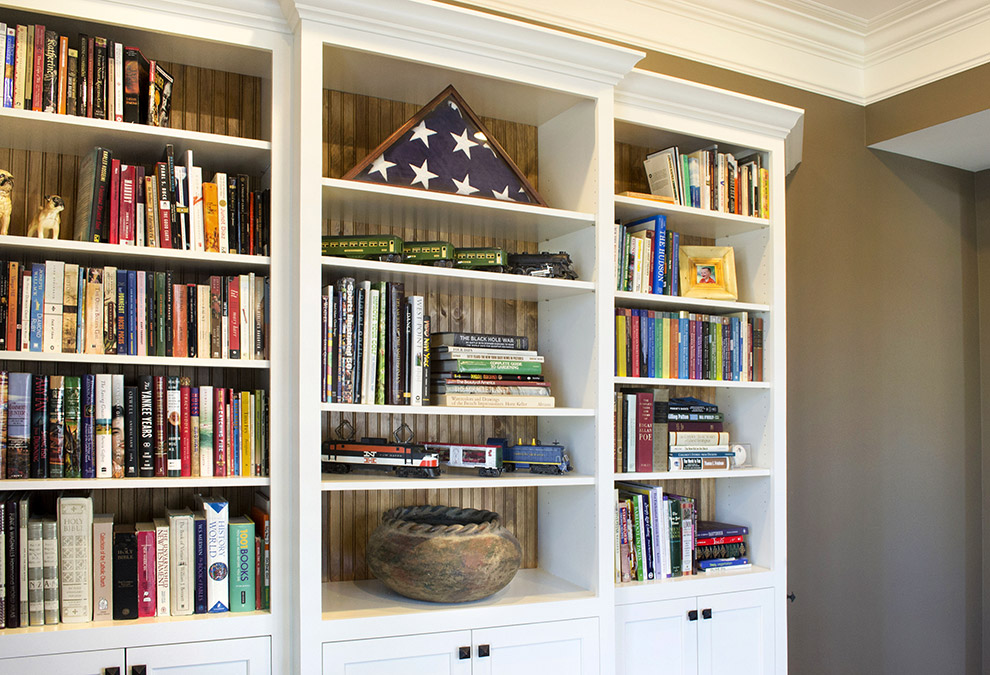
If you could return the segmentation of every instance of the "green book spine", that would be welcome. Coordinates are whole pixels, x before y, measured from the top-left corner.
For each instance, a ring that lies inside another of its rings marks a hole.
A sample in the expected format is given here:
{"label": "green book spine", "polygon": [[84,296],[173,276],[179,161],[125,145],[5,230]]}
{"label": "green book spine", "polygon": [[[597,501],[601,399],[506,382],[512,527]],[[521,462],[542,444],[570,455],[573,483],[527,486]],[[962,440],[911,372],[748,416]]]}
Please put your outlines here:
{"label": "green book spine", "polygon": [[229,577],[230,611],[236,612],[255,611],[255,523],[245,516],[230,518],[228,529],[229,535]]}
{"label": "green book spine", "polygon": [[533,361],[474,359],[440,360],[432,360],[433,371],[467,373],[500,373],[542,375],[542,363]]}

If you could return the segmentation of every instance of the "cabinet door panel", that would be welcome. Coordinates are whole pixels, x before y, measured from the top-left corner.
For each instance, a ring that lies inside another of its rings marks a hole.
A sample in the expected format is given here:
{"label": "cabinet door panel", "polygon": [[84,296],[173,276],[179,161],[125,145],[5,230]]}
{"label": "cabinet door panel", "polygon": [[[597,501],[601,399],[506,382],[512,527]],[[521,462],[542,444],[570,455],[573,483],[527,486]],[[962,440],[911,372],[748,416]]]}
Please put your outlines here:
{"label": "cabinet door panel", "polygon": [[98,675],[105,675],[107,668],[118,668],[121,675],[124,671],[124,649],[94,651],[0,659],[0,673],[16,673],[20,675]]}
{"label": "cabinet door panel", "polygon": [[711,609],[711,619],[699,620],[698,637],[700,666],[699,671],[701,675],[731,672],[735,675],[766,675],[772,673],[774,668],[774,634],[773,589],[759,590],[722,594],[697,598],[699,610]]}
{"label": "cabinet door panel", "polygon": [[[553,673],[566,673],[570,675],[594,675],[599,673],[598,623],[596,619],[573,620],[474,630],[473,635],[474,675],[515,675]],[[486,657],[479,656],[479,647],[488,646],[490,655]]]}
{"label": "cabinet door panel", "polygon": [[471,658],[459,659],[459,648],[471,646],[471,635],[469,630],[445,633],[328,643],[323,644],[323,675],[471,675]]}
{"label": "cabinet door panel", "polygon": [[260,637],[133,648],[127,650],[128,674],[133,666],[145,665],[147,675],[271,675],[271,652],[270,637]]}
{"label": "cabinet door panel", "polygon": [[694,598],[616,606],[616,639],[617,671],[618,675],[637,675],[651,673],[662,675],[698,675],[697,645],[699,620],[688,621],[688,612],[698,609]]}

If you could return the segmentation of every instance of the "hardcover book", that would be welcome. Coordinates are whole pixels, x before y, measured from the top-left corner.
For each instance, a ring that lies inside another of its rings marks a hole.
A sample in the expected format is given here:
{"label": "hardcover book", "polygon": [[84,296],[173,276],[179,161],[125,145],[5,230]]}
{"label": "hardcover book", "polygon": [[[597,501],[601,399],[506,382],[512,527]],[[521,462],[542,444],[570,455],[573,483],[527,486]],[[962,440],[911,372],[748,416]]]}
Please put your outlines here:
{"label": "hardcover book", "polygon": [[114,518],[113,514],[96,514],[93,518],[93,546],[92,561],[93,583],[93,620],[106,620],[113,617],[113,540]]}
{"label": "hardcover book", "polygon": [[245,516],[238,516],[230,519],[229,528],[230,575],[230,611],[234,612],[253,611],[255,607],[255,561],[254,557],[255,537],[255,523]]}
{"label": "hardcover book", "polygon": [[66,424],[65,411],[65,377],[53,375],[49,376],[48,399],[47,449],[48,455],[48,478],[65,478],[66,456],[65,428]]}
{"label": "hardcover book", "polygon": [[89,622],[93,617],[93,506],[91,497],[71,497],[65,496],[58,499],[58,521],[60,564],[60,597],[61,619],[63,623]]}
{"label": "hardcover book", "polygon": [[126,620],[137,619],[139,615],[138,604],[138,549],[136,533],[133,525],[115,525],[113,533],[113,582],[112,603],[114,620]]}
{"label": "hardcover book", "polygon": [[155,529],[156,555],[155,577],[156,581],[156,616],[171,616],[171,607],[170,572],[171,567],[170,556],[170,530],[168,518],[163,517],[153,519]]}
{"label": "hardcover book", "polygon": [[157,560],[155,523],[149,522],[138,522],[135,527],[137,548],[137,609],[139,617],[155,617],[157,610],[157,585],[156,576]]}
{"label": "hardcover book", "polygon": [[43,518],[42,523],[43,553],[43,580],[44,614],[45,623],[51,625],[59,623],[59,598],[60,594],[59,575],[59,549],[57,521],[52,518]]}
{"label": "hardcover book", "polygon": [[229,504],[225,499],[218,497],[205,497],[197,496],[197,509],[202,510],[206,518],[207,552],[207,593],[209,612],[214,613],[230,611],[228,536]]}
{"label": "hardcover book", "polygon": [[194,609],[193,600],[195,579],[194,574],[195,569],[192,513],[188,508],[176,510],[168,509],[169,533],[169,552],[170,574],[169,579],[171,610],[172,617],[192,614]]}
{"label": "hardcover book", "polygon": [[32,376],[28,373],[12,373],[8,373],[8,396],[6,477],[10,479],[29,478],[31,473],[31,422]]}

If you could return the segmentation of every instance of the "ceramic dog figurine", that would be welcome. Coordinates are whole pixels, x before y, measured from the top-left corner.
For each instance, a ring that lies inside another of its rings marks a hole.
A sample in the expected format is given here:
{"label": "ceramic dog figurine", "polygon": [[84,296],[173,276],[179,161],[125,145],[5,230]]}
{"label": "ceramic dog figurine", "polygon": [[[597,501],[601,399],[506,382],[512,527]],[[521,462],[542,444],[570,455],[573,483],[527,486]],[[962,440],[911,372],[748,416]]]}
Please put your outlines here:
{"label": "ceramic dog figurine", "polygon": [[29,225],[27,232],[27,237],[45,238],[50,232],[52,239],[59,239],[60,229],[60,214],[64,208],[64,201],[59,195],[47,195],[37,213]]}
{"label": "ceramic dog figurine", "polygon": [[4,170],[0,169],[0,235],[7,235],[9,230],[10,220],[12,209],[12,202],[11,195],[14,187],[12,174]]}

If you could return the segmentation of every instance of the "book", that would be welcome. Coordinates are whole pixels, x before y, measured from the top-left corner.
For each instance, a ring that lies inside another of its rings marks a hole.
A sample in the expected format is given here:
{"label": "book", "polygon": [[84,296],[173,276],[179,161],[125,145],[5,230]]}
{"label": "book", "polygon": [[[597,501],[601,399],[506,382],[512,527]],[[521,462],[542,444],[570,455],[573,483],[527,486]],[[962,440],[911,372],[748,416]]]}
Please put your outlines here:
{"label": "book", "polygon": [[169,533],[169,559],[170,571],[169,580],[171,611],[172,617],[193,614],[194,574],[195,570],[192,511],[186,509],[168,509]]}
{"label": "book", "polygon": [[42,521],[38,518],[29,518],[27,530],[27,554],[29,625],[34,626],[45,625],[43,548]]}
{"label": "book", "polygon": [[124,425],[124,476],[129,477],[136,477],[140,475],[138,461],[139,418],[138,386],[124,386],[124,413],[123,417]]}
{"label": "book", "polygon": [[113,614],[113,540],[114,514],[95,514],[93,518],[93,550],[92,555],[93,587],[93,614],[94,620],[106,620],[112,618]]}
{"label": "book", "polygon": [[215,613],[230,611],[230,607],[228,537],[229,503],[224,499],[219,497],[208,497],[196,496],[197,509],[202,511],[206,517],[207,551],[207,565],[208,575],[207,584],[208,612]]}
{"label": "book", "polygon": [[207,581],[207,546],[206,519],[204,513],[195,513],[193,517],[194,554],[195,561],[194,578],[194,614],[208,613]]}
{"label": "book", "polygon": [[496,373],[542,375],[542,363],[535,361],[492,359],[451,359],[431,358],[431,366],[434,372],[461,373]]}
{"label": "book", "polygon": [[31,474],[31,420],[32,374],[9,372],[8,379],[6,479],[28,478]]}
{"label": "book", "polygon": [[75,207],[73,232],[75,240],[88,241],[103,241],[100,237],[102,222],[108,206],[110,173],[112,154],[110,150],[96,146],[91,152],[83,156],[78,170],[77,199]]}
{"label": "book", "polygon": [[474,333],[452,332],[433,332],[430,337],[430,347],[446,346],[485,349],[504,349],[529,350],[529,342],[527,336],[520,336]]}
{"label": "book", "polygon": [[526,408],[555,408],[555,398],[551,396],[499,395],[469,394],[439,394],[430,398],[435,405],[458,407]]}
{"label": "book", "polygon": [[259,585],[261,589],[261,597],[256,599],[259,609],[268,611],[271,607],[271,554],[270,549],[271,539],[270,503],[267,495],[261,492],[255,492],[255,503],[251,510],[251,518],[255,524],[255,530],[262,542],[260,567],[262,575]]}
{"label": "book", "polygon": [[181,401],[178,377],[168,376],[165,380],[165,409],[164,413],[165,433],[165,444],[167,455],[167,477],[180,477],[182,473],[181,440]]}
{"label": "book", "polygon": [[237,516],[229,519],[229,538],[228,547],[230,558],[229,568],[230,572],[230,611],[234,612],[253,611],[255,607],[255,562],[254,558],[255,532],[255,523],[246,516]]}
{"label": "book", "polygon": [[63,496],[58,498],[58,523],[60,563],[60,599],[61,621],[65,623],[89,622],[93,617],[93,505],[91,497],[79,497]]}
{"label": "book", "polygon": [[123,107],[123,122],[148,124],[148,111],[147,107],[149,75],[149,63],[138,47],[125,46],[123,50],[124,68]]}
{"label": "book", "polygon": [[697,538],[709,538],[745,535],[749,533],[748,527],[743,525],[735,525],[716,521],[698,520],[697,525]]}
{"label": "book", "polygon": [[154,617],[157,613],[157,588],[156,573],[157,563],[156,540],[156,528],[153,521],[137,522],[135,526],[137,550],[137,611],[138,617]]}
{"label": "book", "polygon": [[61,312],[62,319],[61,334],[61,353],[71,354],[80,351],[77,347],[77,331],[79,296],[78,297],[80,268],[77,264],[65,263],[64,268],[63,293]]}
{"label": "book", "polygon": [[110,374],[111,386],[111,473],[113,478],[122,478],[125,474],[126,461],[124,403],[124,376],[119,374]]}
{"label": "book", "polygon": [[35,374],[32,378],[31,421],[31,458],[30,477],[35,478],[48,478],[48,376]]}
{"label": "book", "polygon": [[[0,494],[3,507],[4,548],[2,552],[5,565],[4,583],[5,591],[4,597],[5,601],[4,623],[6,628],[18,628],[21,624],[21,607],[20,596],[21,592],[19,530],[20,530],[18,501],[16,493]],[[29,619],[25,616],[24,621],[26,626]]]}
{"label": "book", "polygon": [[155,532],[156,551],[155,568],[156,592],[156,616],[171,616],[171,607],[170,573],[171,568],[170,555],[170,529],[169,520],[165,517],[155,517],[153,521]]}
{"label": "book", "polygon": [[45,282],[43,300],[43,340],[42,347],[44,353],[62,353],[64,283],[65,279],[65,263],[61,261],[50,260],[45,262]]}
{"label": "book", "polygon": [[111,478],[113,473],[112,402],[112,377],[108,374],[96,374],[95,381],[94,414],[95,418],[95,448],[96,478]]}
{"label": "book", "polygon": [[96,422],[95,417],[95,376],[91,374],[86,374],[81,377],[81,400],[80,437],[79,445],[80,449],[80,470],[82,478],[96,478],[96,460],[95,437]]}
{"label": "book", "polygon": [[48,377],[47,432],[48,478],[65,478],[66,455],[65,430],[66,426],[65,407],[65,376],[52,375]]}
{"label": "book", "polygon": [[112,596],[113,620],[126,620],[137,619],[139,615],[138,604],[138,550],[136,533],[133,525],[118,524],[113,527],[113,589]]}
{"label": "book", "polygon": [[52,625],[59,623],[59,599],[60,595],[59,576],[59,548],[57,520],[51,517],[42,519],[43,559],[43,584],[44,618],[46,624]]}

